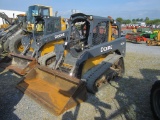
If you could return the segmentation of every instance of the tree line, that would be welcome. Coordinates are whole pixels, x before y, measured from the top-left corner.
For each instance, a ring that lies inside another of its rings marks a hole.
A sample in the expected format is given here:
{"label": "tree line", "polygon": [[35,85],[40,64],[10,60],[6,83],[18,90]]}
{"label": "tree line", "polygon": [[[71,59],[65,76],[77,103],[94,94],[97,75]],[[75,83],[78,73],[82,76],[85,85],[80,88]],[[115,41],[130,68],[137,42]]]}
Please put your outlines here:
{"label": "tree line", "polygon": [[150,20],[149,17],[144,18],[146,19],[141,18],[133,19],[132,20],[128,19],[124,19],[120,17],[116,18],[116,20],[120,22],[122,24],[136,24],[138,22],[144,22],[148,25],[151,25],[156,24],[156,25],[160,24],[160,19],[158,19]]}

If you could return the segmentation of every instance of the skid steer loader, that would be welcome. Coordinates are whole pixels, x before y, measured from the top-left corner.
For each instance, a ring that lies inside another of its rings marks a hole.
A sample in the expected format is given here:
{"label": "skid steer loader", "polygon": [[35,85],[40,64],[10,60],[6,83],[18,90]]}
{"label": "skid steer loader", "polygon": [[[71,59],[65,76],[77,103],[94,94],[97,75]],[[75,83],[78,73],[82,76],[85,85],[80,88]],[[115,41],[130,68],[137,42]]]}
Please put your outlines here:
{"label": "skid steer loader", "polygon": [[[7,40],[5,46],[5,51],[11,52],[15,54],[19,54],[24,51],[24,47],[26,44],[30,43],[30,40],[33,40],[33,36],[34,36],[39,39],[41,37],[44,35],[66,29],[66,23],[64,20],[64,18],[58,17],[53,17],[53,14],[52,7],[48,6],[40,5],[33,5],[28,7],[28,10],[26,18],[27,19],[26,24],[21,27],[21,29],[12,32],[13,34]],[[10,62],[9,61],[13,58],[9,56],[11,55],[4,57],[4,59],[0,60],[0,66],[4,68],[10,64]],[[51,50],[51,44],[49,45],[45,45],[45,50],[47,47],[47,50]],[[21,43],[23,37],[25,39],[24,41],[26,42]],[[46,54],[46,51],[44,50],[43,51],[42,55]],[[51,24],[47,24],[50,22],[51,22]],[[44,27],[46,23],[46,25],[45,29]],[[6,61],[5,63],[2,61]],[[24,46],[22,44],[24,43]],[[43,30],[44,28],[45,30]],[[10,67],[11,69],[11,66]]]}
{"label": "skid steer loader", "polygon": [[[36,66],[28,71],[24,78],[24,80],[17,85],[19,89],[30,96],[45,107],[50,111],[56,115],[60,115],[65,111],[80,103],[86,99],[86,87],[89,92],[93,93],[97,92],[99,88],[109,80],[122,76],[124,72],[124,63],[123,58],[125,55],[126,46],[126,42],[125,38],[121,36],[120,24],[116,21],[110,18],[99,17],[99,16],[88,15],[81,13],[77,13],[70,16],[69,27],[66,31],[62,31],[47,35],[43,37],[39,40],[34,40],[31,44],[34,49],[30,56],[26,54],[15,56],[13,56],[19,58],[23,61],[30,61],[34,59],[38,62]],[[43,46],[47,43],[58,40],[63,38],[65,40],[64,43],[54,45],[54,50],[50,53],[48,53],[43,56],[40,55],[43,51]],[[112,25],[116,31],[112,35]],[[50,60],[51,55],[53,59]],[[28,49],[31,46],[27,46]],[[48,64],[48,59],[50,62]],[[20,62],[17,63],[20,64]]]}
{"label": "skid steer loader", "polygon": [[[57,44],[61,44],[65,41],[62,39],[60,39],[55,41],[49,40],[51,41],[47,41],[46,36],[50,36],[51,33],[54,33],[62,30],[63,31],[65,30],[67,26],[65,21],[64,18],[58,17],[49,17],[45,18],[40,16],[36,16],[35,19],[36,23],[34,25],[36,29],[31,33],[33,34],[26,35],[20,39],[21,38],[17,39],[18,36],[10,42],[10,50],[12,53],[10,54],[13,58],[11,62],[11,65],[6,68],[9,69],[21,75],[25,75],[30,68],[34,67],[34,66],[36,62],[36,56],[34,57],[34,54],[36,49],[36,45],[40,40],[41,39],[45,40],[45,44],[43,44],[42,52],[40,53],[41,59],[48,53],[52,52],[54,49],[54,45]],[[42,31],[36,27],[38,23],[42,23],[43,29],[43,31]],[[26,60],[25,57],[26,56],[29,59],[31,60]],[[54,55],[50,55],[51,58]],[[38,29],[38,31],[36,30]],[[32,56],[33,58],[31,58]]]}
{"label": "skid steer loader", "polygon": [[[22,53],[23,47],[21,45],[21,39],[25,36],[29,36],[31,35],[33,31],[40,32],[37,34],[41,35],[40,34],[42,35],[43,34],[42,30],[43,32],[43,20],[40,19],[40,16],[42,19],[42,17],[46,18],[47,17],[53,17],[53,14],[52,7],[48,6],[40,5],[32,5],[28,7],[28,10],[26,16],[26,22],[25,26],[24,26],[13,34],[8,40],[9,41],[9,45],[8,45],[10,53],[11,52],[18,53],[18,55],[21,51]],[[35,26],[35,21],[37,22]],[[35,20],[36,19],[38,20]]]}
{"label": "skid steer loader", "polygon": [[[0,34],[1,40],[0,38],[0,43],[1,47],[0,51],[11,52],[16,52],[18,51],[14,49],[15,45],[14,44],[15,42],[21,51],[21,44],[20,40],[21,40],[23,36],[30,35],[34,29],[34,25],[35,17],[39,16],[44,17],[49,17],[53,16],[53,14],[52,7],[48,6],[38,5],[31,5],[33,6],[29,6],[28,9],[27,14],[21,14],[17,15],[18,20],[16,20],[16,23],[9,28],[6,33],[5,31]],[[40,24],[39,22],[36,27],[38,26],[39,28],[36,30],[40,32],[44,29],[41,27],[42,23]],[[1,17],[1,13],[0,15]],[[10,42],[11,40],[11,44]]]}

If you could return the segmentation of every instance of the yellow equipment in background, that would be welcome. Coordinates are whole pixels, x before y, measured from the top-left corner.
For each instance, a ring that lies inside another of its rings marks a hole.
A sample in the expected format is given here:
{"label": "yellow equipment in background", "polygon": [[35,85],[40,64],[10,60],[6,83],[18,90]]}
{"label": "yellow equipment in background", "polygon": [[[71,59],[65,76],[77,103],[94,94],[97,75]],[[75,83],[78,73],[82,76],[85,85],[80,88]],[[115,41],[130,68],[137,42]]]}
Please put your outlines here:
{"label": "yellow equipment in background", "polygon": [[[41,20],[40,23],[43,23],[42,26],[39,23],[33,26],[36,26],[36,30],[33,32],[32,37],[30,36],[25,35],[25,40],[27,41],[22,42],[22,43],[21,47],[16,45],[15,45],[18,41],[21,42],[21,39],[14,40],[14,38],[10,43],[11,48],[15,51],[12,51],[13,57],[12,64],[7,68],[14,71],[19,74],[23,75],[27,74],[23,71],[30,65],[28,64],[32,64],[32,61],[33,59],[28,62],[24,62],[26,61],[23,57],[23,56],[17,58],[17,56],[16,55],[19,55],[25,51],[25,48],[28,48],[27,51],[27,53],[31,53],[34,52],[35,48],[35,46],[29,46],[29,49],[27,46],[30,44],[31,44],[36,41],[37,37],[39,40],[48,35],[52,33],[59,32],[57,31],[62,31],[66,30],[66,26],[67,26],[65,21],[64,18],[58,17],[53,17],[47,18],[37,17],[38,20]],[[44,58],[43,56],[44,56],[49,53],[54,52],[55,45],[59,44],[63,44],[64,43],[64,39],[59,39],[57,40],[48,42],[42,46],[39,57]],[[48,65],[48,62],[44,63],[47,65]],[[49,61],[53,60],[51,59],[52,60],[47,60]],[[39,28],[37,26],[38,24]],[[35,63],[34,60],[33,62]],[[13,54],[17,54],[15,55]],[[31,56],[30,54],[29,56]],[[20,64],[21,63],[23,64]]]}
{"label": "yellow equipment in background", "polygon": [[0,24],[0,29],[3,29],[8,27],[10,25],[8,24],[2,24],[1,26]]}
{"label": "yellow equipment in background", "polygon": [[156,31],[158,30],[154,31],[158,34],[157,35],[153,40],[147,40],[146,42],[148,46],[160,46],[160,31]]}
{"label": "yellow equipment in background", "polygon": [[2,20],[3,24],[0,25],[0,29],[2,29],[7,28],[10,24],[11,26],[12,22],[13,18],[9,18],[4,12],[0,12],[0,17]]}
{"label": "yellow equipment in background", "polygon": [[[49,17],[53,16],[53,10],[51,6],[37,5],[33,5],[28,7],[27,16],[27,22],[28,20],[27,27],[27,31],[31,31],[34,30],[34,26],[35,18],[33,17],[38,16]],[[42,25],[37,25],[38,29],[37,27],[37,31],[42,31],[43,27],[40,26]]]}

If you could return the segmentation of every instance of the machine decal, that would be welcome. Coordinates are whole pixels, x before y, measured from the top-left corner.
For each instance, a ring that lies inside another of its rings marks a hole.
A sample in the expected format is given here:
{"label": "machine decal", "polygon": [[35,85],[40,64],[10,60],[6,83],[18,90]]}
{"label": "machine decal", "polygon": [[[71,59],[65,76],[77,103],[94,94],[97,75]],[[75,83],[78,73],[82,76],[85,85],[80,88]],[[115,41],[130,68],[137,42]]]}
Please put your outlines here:
{"label": "machine decal", "polygon": [[63,34],[55,35],[55,39],[65,36],[65,33],[61,33]]}
{"label": "machine decal", "polygon": [[124,45],[125,43],[126,42],[122,42],[121,45]]}
{"label": "machine decal", "polygon": [[101,52],[107,51],[112,49],[112,45],[105,47],[101,47]]}

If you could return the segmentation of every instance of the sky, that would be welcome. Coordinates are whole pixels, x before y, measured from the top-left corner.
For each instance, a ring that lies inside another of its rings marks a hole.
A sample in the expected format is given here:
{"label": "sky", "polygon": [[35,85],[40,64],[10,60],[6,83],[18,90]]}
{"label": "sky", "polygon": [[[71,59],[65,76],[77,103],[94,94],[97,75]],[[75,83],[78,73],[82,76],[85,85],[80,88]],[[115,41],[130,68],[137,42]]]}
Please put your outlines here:
{"label": "sky", "polygon": [[160,0],[0,0],[0,9],[11,10],[22,11],[26,12],[28,8],[28,6],[35,4],[39,4],[53,7],[53,12],[58,11],[58,16],[67,17],[68,19],[72,12],[70,11],[72,10],[76,10],[77,12],[81,12],[86,14],[100,16],[104,17],[111,16],[115,19],[119,17],[123,18],[124,19],[131,19],[129,20],[140,18],[146,19],[144,18],[148,17],[151,19],[160,19]]}

